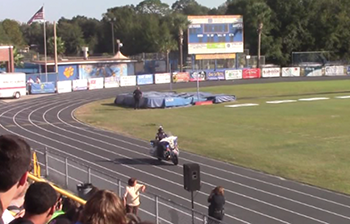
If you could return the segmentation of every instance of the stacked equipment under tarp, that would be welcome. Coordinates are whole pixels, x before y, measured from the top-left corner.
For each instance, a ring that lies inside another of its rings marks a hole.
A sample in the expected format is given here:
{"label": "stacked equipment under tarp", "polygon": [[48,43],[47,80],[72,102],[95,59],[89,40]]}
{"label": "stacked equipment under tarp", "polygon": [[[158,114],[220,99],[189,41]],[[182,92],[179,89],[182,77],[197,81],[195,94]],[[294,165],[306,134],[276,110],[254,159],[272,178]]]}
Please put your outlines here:
{"label": "stacked equipment under tarp", "polygon": [[[197,92],[187,93],[165,92],[159,92],[152,91],[148,92],[144,92],[141,100],[140,101],[140,108],[158,108],[179,107],[190,106],[197,102],[207,101],[211,101],[214,103],[221,103],[235,101],[236,97],[233,95],[218,94],[214,94],[203,92],[199,92],[199,100],[197,96]],[[116,97],[115,102],[116,105],[131,107],[135,106],[134,105],[134,99],[132,93],[123,93],[125,94],[120,94]]]}

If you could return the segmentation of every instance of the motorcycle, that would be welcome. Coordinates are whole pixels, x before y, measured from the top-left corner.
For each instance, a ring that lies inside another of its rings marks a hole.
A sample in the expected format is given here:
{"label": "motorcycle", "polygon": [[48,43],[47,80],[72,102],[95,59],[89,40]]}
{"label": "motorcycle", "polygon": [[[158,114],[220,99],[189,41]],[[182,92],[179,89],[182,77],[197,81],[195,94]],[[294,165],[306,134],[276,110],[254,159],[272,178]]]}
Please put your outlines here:
{"label": "motorcycle", "polygon": [[178,165],[178,161],[179,151],[177,143],[177,136],[169,136],[165,138],[164,138],[160,141],[151,140],[150,143],[152,147],[150,150],[150,155],[154,157],[158,158],[159,161],[163,160],[168,161],[172,161],[174,165]]}

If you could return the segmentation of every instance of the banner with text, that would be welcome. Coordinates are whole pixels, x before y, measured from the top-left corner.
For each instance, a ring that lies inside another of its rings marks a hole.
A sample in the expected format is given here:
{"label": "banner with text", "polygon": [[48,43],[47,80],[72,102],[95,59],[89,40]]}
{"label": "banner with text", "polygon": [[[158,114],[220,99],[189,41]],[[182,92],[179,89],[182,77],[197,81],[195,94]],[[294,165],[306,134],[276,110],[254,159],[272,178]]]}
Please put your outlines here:
{"label": "banner with text", "polygon": [[107,88],[112,88],[119,87],[119,79],[117,77],[113,77],[114,76],[110,77],[106,77],[104,80],[104,87]]}
{"label": "banner with text", "polygon": [[343,66],[326,66],[325,69],[325,75],[328,76],[341,76],[345,75],[345,67]]}
{"label": "banner with text", "polygon": [[88,79],[89,86],[89,90],[98,89],[103,89],[104,85],[104,78],[92,78]]}
{"label": "banner with text", "polygon": [[189,82],[190,78],[190,74],[187,72],[176,72],[178,73],[173,73],[173,82]]}
{"label": "banner with text", "polygon": [[282,77],[299,77],[300,75],[300,67],[283,67],[282,70]]}
{"label": "banner with text", "polygon": [[235,70],[225,70],[225,79],[227,80],[242,79],[242,71],[241,69],[237,69]]}
{"label": "banner with text", "polygon": [[31,94],[39,94],[50,93],[54,93],[55,91],[55,84],[52,82],[43,82],[45,83],[35,84],[36,83],[31,84]]}
{"label": "banner with text", "polygon": [[196,72],[191,72],[190,75],[190,82],[193,82],[198,80],[199,81],[205,81],[206,76],[206,72],[204,71],[194,71]]}
{"label": "banner with text", "polygon": [[312,77],[317,77],[322,76],[324,72],[323,73],[323,68],[320,66],[317,66],[313,67],[306,67],[302,68],[302,72],[303,76]]}
{"label": "banner with text", "polygon": [[260,69],[255,68],[253,69],[243,69],[242,75],[243,79],[248,79],[261,78],[261,74]]}
{"label": "banner with text", "polygon": [[73,80],[73,91],[86,90],[88,89],[88,80],[86,79],[79,79],[77,80]]}
{"label": "banner with text", "polygon": [[206,78],[208,80],[224,80],[225,78],[225,72],[223,71],[207,71]]}
{"label": "banner with text", "polygon": [[152,84],[154,83],[153,79],[153,75],[151,74],[146,74],[144,75],[137,75],[137,85],[141,85]]}
{"label": "banner with text", "polygon": [[65,93],[72,92],[72,81],[70,80],[66,80],[68,81],[58,81],[57,84],[57,92],[60,93]]}
{"label": "banner with text", "polygon": [[136,76],[134,75],[130,76],[124,76],[120,77],[120,86],[136,86]]}
{"label": "banner with text", "polygon": [[267,78],[274,77],[280,77],[280,68],[262,68],[262,77],[266,78],[269,77]]}
{"label": "banner with text", "polygon": [[170,83],[171,81],[170,73],[159,73],[155,74],[155,84]]}

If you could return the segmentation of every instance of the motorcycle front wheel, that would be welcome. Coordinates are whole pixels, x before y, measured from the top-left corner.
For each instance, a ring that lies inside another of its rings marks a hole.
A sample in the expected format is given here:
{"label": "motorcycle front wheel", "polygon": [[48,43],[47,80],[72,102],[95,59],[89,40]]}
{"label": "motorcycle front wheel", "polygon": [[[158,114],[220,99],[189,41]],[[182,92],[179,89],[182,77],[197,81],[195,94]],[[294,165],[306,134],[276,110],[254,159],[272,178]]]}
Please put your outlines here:
{"label": "motorcycle front wheel", "polygon": [[173,155],[172,160],[172,161],[174,165],[178,165],[178,159],[177,155]]}

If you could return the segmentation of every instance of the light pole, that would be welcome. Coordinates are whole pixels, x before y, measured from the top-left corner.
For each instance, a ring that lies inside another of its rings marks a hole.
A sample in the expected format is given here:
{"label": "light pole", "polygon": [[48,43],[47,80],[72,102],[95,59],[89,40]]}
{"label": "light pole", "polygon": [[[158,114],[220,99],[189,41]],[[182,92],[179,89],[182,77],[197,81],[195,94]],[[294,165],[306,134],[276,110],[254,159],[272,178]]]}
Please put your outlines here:
{"label": "light pole", "polygon": [[179,38],[180,50],[179,48],[180,56],[180,72],[183,72],[183,32],[182,28],[179,28]]}
{"label": "light pole", "polygon": [[263,27],[263,23],[260,21],[259,20],[258,29],[258,55],[257,64],[257,68],[260,68],[260,60],[261,44],[261,36]]}
{"label": "light pole", "polygon": [[112,34],[112,43],[113,51],[113,55],[115,55],[115,44],[114,29],[114,24],[112,20],[111,24]]}

